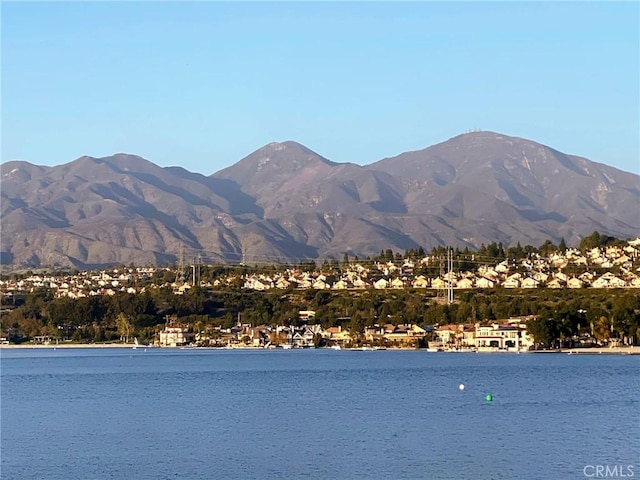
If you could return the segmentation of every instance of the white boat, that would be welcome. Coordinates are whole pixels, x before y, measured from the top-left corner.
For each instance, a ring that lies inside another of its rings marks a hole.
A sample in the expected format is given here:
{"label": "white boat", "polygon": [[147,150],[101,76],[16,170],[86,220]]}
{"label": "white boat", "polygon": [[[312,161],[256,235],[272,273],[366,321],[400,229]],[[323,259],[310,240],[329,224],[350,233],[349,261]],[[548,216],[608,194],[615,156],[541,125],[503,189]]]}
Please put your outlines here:
{"label": "white boat", "polygon": [[280,346],[284,349],[290,349],[292,348],[292,344],[283,344]]}
{"label": "white boat", "polygon": [[342,349],[340,345],[332,345],[330,348],[334,350],[340,350]]}
{"label": "white boat", "polygon": [[137,337],[134,337],[134,346],[131,348],[136,349],[138,349],[136,348],[140,345],[139,344]]}

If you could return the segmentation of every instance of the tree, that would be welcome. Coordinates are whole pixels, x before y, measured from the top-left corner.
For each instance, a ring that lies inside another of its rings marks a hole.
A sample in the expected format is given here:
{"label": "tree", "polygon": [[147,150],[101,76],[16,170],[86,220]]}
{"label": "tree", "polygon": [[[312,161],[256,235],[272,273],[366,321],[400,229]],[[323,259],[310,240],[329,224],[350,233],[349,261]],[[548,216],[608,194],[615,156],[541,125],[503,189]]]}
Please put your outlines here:
{"label": "tree", "polygon": [[611,325],[608,319],[604,316],[600,316],[594,323],[593,332],[596,339],[599,343],[604,343],[610,338],[611,334]]}
{"label": "tree", "polygon": [[567,246],[564,237],[562,237],[559,243],[558,248],[559,251],[564,253],[567,249]]}
{"label": "tree", "polygon": [[455,316],[456,322],[460,324],[467,323],[472,315],[472,309],[470,303],[462,303],[457,306]]}
{"label": "tree", "polygon": [[580,243],[580,249],[584,251],[585,250],[589,250],[593,248],[600,247],[604,247],[610,245],[618,245],[622,243],[619,239],[611,236],[601,234],[597,231],[595,231],[590,235],[583,238]]}
{"label": "tree", "polygon": [[550,240],[546,240],[540,247],[539,249],[538,249],[541,256],[547,257],[558,250],[558,247],[553,244]]}
{"label": "tree", "polygon": [[556,321],[552,319],[544,319],[540,317],[530,320],[527,324],[527,330],[533,338],[536,345],[541,344],[547,346],[551,346],[553,342],[558,336],[558,326]]}
{"label": "tree", "polygon": [[515,247],[511,247],[507,249],[507,256],[511,259],[516,259],[516,260],[524,258],[526,255],[524,248],[521,245],[519,241],[518,241],[516,246]]}
{"label": "tree", "polygon": [[287,336],[285,333],[281,332],[276,333],[275,331],[274,331],[269,334],[269,340],[272,344],[277,346],[278,345],[282,344],[287,343]]}
{"label": "tree", "polygon": [[357,311],[351,317],[349,324],[349,330],[351,338],[357,341],[364,332],[364,328],[365,324],[364,320],[359,312]]}
{"label": "tree", "polygon": [[128,316],[121,311],[116,317],[116,326],[121,339],[126,343],[128,343],[128,338],[132,332],[132,326]]}

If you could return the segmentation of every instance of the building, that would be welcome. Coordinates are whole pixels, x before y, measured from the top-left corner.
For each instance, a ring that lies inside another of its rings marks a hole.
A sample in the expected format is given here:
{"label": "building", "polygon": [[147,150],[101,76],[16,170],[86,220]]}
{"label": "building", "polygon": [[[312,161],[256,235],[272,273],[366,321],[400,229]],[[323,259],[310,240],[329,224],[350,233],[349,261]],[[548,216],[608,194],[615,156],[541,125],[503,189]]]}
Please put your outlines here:
{"label": "building", "polygon": [[475,344],[479,351],[486,350],[499,350],[516,351],[527,350],[533,343],[526,331],[526,327],[521,325],[492,323],[494,324],[484,326],[476,325]]}
{"label": "building", "polygon": [[188,328],[178,327],[166,327],[159,335],[159,340],[160,346],[169,347],[175,347],[190,344],[194,339],[194,335]]}

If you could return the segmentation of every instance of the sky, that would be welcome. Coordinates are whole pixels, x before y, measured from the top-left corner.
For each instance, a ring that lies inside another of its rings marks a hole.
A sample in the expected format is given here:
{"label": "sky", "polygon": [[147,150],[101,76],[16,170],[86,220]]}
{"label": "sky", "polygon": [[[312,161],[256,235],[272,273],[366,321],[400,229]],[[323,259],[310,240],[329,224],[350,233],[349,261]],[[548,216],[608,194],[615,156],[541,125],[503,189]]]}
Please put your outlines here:
{"label": "sky", "polygon": [[100,157],[122,152],[139,155],[161,166],[177,165],[206,176],[231,165],[269,142],[295,140],[333,161],[366,164],[410,150],[419,150],[475,128],[531,139],[567,153],[581,156],[631,172],[640,173],[640,4],[636,2],[256,2],[1,2],[1,105],[2,161],[25,160],[38,165],[59,165],[85,155]]}

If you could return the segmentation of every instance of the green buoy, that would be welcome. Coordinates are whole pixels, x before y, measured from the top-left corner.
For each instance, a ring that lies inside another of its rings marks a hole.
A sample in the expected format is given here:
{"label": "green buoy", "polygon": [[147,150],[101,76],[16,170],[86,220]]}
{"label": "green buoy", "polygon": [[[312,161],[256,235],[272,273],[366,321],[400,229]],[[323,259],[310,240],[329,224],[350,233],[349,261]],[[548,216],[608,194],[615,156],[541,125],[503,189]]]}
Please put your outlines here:
{"label": "green buoy", "polygon": [[485,399],[486,401],[491,402],[493,399],[492,395],[490,394],[486,394]]}

